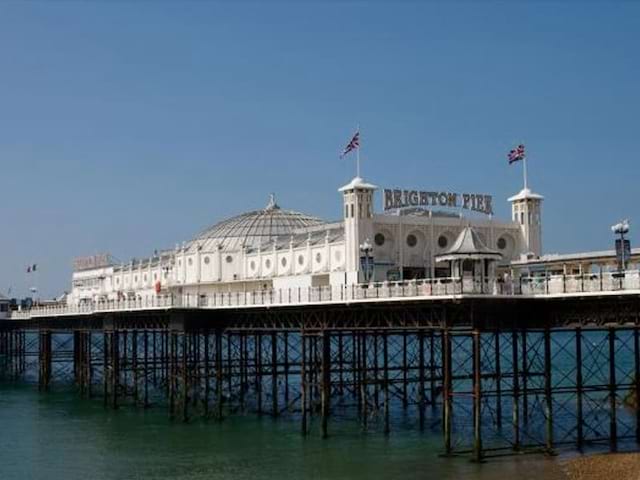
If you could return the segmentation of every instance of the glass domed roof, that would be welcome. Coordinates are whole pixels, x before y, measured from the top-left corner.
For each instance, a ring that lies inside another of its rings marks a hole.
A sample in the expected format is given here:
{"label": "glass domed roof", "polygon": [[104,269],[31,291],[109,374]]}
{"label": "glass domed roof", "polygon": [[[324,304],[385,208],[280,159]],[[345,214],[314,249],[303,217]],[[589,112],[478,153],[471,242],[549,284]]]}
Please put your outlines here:
{"label": "glass domed roof", "polygon": [[324,224],[323,220],[297,212],[281,209],[276,203],[273,194],[268,204],[264,209],[248,212],[222,221],[204,230],[194,238],[191,244],[207,251],[213,250],[219,246],[224,251],[239,251],[243,246],[250,247],[257,247],[262,244],[272,241],[281,236],[289,236],[303,228]]}

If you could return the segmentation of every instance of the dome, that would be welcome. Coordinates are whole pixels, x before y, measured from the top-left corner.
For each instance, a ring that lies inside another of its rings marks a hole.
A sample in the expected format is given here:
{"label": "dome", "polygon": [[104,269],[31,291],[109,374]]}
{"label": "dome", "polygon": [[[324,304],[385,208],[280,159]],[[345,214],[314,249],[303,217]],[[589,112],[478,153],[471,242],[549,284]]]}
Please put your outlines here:
{"label": "dome", "polygon": [[297,212],[281,209],[276,203],[272,194],[270,200],[264,209],[248,212],[222,221],[208,228],[195,237],[191,243],[207,251],[214,250],[218,245],[225,251],[239,251],[243,246],[250,247],[255,247],[274,240],[278,237],[292,235],[301,229],[308,227],[324,224],[323,220]]}

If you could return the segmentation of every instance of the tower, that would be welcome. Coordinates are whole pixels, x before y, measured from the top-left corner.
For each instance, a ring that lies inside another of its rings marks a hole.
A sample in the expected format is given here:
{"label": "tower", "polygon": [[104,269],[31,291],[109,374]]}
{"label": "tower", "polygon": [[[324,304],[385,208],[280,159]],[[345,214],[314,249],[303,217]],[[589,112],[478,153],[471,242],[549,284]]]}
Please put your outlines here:
{"label": "tower", "polygon": [[343,196],[343,207],[345,242],[345,267],[347,283],[356,283],[361,279],[359,273],[362,268],[360,258],[360,247],[366,240],[370,244],[373,240],[373,196],[376,186],[365,182],[362,178],[357,176],[348,184],[339,189]]}
{"label": "tower", "polygon": [[523,248],[525,254],[532,254],[537,257],[542,256],[542,233],[541,208],[544,197],[531,191],[526,187],[517,194],[511,197],[507,200],[512,203],[512,219],[519,224],[521,230],[524,243]]}

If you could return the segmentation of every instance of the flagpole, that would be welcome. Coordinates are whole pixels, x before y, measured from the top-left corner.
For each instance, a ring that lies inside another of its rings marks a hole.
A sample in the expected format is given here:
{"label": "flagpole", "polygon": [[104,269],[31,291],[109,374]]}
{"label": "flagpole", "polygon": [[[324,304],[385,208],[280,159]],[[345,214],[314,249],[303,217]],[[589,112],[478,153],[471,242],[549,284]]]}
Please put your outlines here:
{"label": "flagpole", "polygon": [[525,191],[528,187],[527,174],[527,163],[526,154],[523,159],[523,173],[524,187]]}
{"label": "flagpole", "polygon": [[357,155],[357,177],[360,177],[360,157],[361,139],[359,133],[360,127],[359,129],[359,124],[357,127],[358,140]]}

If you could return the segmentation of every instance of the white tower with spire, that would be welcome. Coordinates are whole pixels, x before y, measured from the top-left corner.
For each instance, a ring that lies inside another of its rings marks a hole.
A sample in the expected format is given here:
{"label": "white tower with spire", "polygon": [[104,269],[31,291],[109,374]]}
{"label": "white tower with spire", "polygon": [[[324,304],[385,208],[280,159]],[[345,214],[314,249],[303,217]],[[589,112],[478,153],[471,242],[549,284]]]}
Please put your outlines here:
{"label": "white tower with spire", "polygon": [[362,279],[359,273],[361,269],[360,255],[360,246],[366,241],[373,243],[373,195],[377,187],[364,181],[361,177],[356,176],[350,183],[339,189],[343,196],[343,209],[345,240],[345,266],[347,283],[357,283]]}
{"label": "white tower with spire", "polygon": [[538,257],[542,255],[542,222],[541,211],[543,196],[531,191],[525,184],[525,187],[517,194],[507,199],[512,205],[512,217],[513,221],[519,224],[524,242],[523,250],[528,255],[533,254],[533,256]]}

